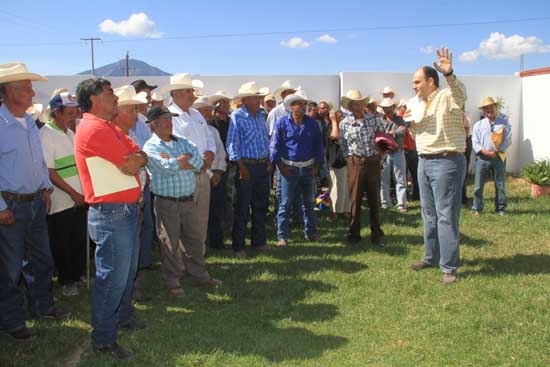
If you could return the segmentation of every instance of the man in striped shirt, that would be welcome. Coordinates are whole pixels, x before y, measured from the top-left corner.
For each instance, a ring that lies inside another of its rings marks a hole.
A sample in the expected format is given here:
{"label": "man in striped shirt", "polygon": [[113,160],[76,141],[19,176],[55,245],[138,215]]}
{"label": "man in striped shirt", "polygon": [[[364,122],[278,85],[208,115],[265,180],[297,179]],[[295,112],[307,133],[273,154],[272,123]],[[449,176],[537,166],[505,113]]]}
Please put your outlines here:
{"label": "man in striped shirt", "polygon": [[201,234],[203,230],[198,213],[198,205],[193,196],[196,188],[195,175],[201,173],[204,168],[204,163],[196,146],[183,137],[172,135],[172,118],[174,114],[165,107],[154,107],[148,113],[148,118],[153,134],[144,147],[149,157],[148,169],[151,179],[151,190],[156,196],[154,206],[157,230],[161,244],[161,273],[167,285],[170,294],[177,297],[182,297],[184,292],[180,285],[180,279],[185,269],[194,286],[217,286],[223,284],[220,280],[211,278],[207,271]]}
{"label": "man in striped shirt", "polygon": [[[418,175],[422,215],[424,223],[424,256],[422,261],[410,264],[415,271],[438,265],[444,274],[442,284],[450,284],[456,281],[460,258],[459,253],[459,223],[462,187],[466,168],[464,152],[466,139],[463,124],[462,108],[466,98],[464,86],[455,78],[452,66],[452,55],[446,47],[441,50],[437,50],[438,62],[433,64],[436,69],[426,66],[419,69],[413,74],[413,88],[420,100],[421,113],[408,111],[405,116],[418,116],[411,126],[416,134],[416,141],[419,158]],[[450,88],[440,89],[438,72],[444,75]]]}

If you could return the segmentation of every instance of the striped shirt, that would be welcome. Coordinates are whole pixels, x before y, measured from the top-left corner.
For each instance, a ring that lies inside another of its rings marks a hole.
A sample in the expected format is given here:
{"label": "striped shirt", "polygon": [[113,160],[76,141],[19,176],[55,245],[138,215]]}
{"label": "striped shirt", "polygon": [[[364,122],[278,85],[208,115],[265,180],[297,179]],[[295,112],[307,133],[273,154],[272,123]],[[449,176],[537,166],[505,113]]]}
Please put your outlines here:
{"label": "striped shirt", "polygon": [[259,159],[267,158],[269,154],[269,139],[265,123],[266,115],[264,110],[260,109],[254,118],[248,111],[244,105],[231,114],[231,119],[227,141],[227,150],[231,161],[237,161],[242,158]]}
{"label": "striped shirt", "polygon": [[463,120],[463,108],[466,97],[465,89],[461,82],[458,81],[454,75],[446,79],[450,88],[440,89],[436,90],[429,95],[424,103],[423,117],[410,126],[414,130],[417,149],[419,154],[436,154],[448,151],[459,152],[464,152],[466,147],[466,137]]}
{"label": "striped shirt", "polygon": [[378,154],[378,150],[375,141],[375,135],[377,131],[384,132],[384,126],[382,120],[375,115],[364,114],[364,119],[357,120],[353,114],[344,118],[340,123],[339,128],[340,128],[339,143],[345,157],[354,155],[361,157],[370,157]]}
{"label": "striped shirt", "polygon": [[[168,142],[163,141],[154,133],[151,138],[144,144],[144,150],[147,154],[149,159],[147,168],[151,179],[151,191],[157,195],[177,198],[191,195],[194,193],[196,185],[195,178],[195,172],[199,172],[203,164],[202,158],[196,146],[183,137],[177,136],[172,136],[172,140]],[[193,166],[193,170],[180,170],[178,162],[176,158],[184,154],[190,154],[193,156],[189,159],[189,163]],[[168,159],[161,156],[162,152],[170,157]]]}

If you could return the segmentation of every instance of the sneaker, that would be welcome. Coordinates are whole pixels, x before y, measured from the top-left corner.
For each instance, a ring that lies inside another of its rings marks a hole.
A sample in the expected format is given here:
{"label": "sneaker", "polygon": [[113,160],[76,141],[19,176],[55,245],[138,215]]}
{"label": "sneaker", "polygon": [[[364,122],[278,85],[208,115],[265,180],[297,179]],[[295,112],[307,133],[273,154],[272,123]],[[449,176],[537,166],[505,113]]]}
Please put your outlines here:
{"label": "sneaker", "polygon": [[506,212],[504,210],[500,210],[496,212],[498,213],[497,214],[500,216],[506,216]]}
{"label": "sneaker", "polygon": [[63,285],[62,288],[62,294],[65,296],[75,296],[79,295],[79,293],[77,283],[69,283],[71,284]]}
{"label": "sneaker", "polygon": [[402,213],[407,213],[408,211],[409,210],[405,207],[402,207],[398,208],[399,212]]}
{"label": "sneaker", "polygon": [[103,346],[96,346],[92,345],[92,351],[97,354],[103,354],[118,360],[124,360],[128,359],[132,357],[132,353],[122,347],[116,343],[111,344]]}
{"label": "sneaker", "polygon": [[280,247],[286,247],[288,244],[286,240],[284,239],[282,239],[278,241],[277,246]]}
{"label": "sneaker", "polygon": [[433,267],[433,265],[427,262],[423,261],[417,261],[419,262],[414,262],[410,265],[411,269],[415,270],[416,271],[422,270],[428,268]]}
{"label": "sneaker", "polygon": [[444,273],[442,280],[442,284],[447,285],[451,284],[457,281],[457,275],[455,274],[448,273]]}
{"label": "sneaker", "polygon": [[238,251],[234,251],[234,256],[237,258],[242,259],[246,259],[247,257],[247,255],[245,251],[244,250],[240,250]]}
{"label": "sneaker", "polygon": [[481,212],[476,210],[474,210],[473,209],[472,214],[477,217],[481,216]]}
{"label": "sneaker", "polygon": [[17,341],[23,342],[24,341],[28,341],[32,340],[34,335],[31,332],[26,326],[24,326],[12,332],[7,332],[7,334],[11,336]]}
{"label": "sneaker", "polygon": [[147,327],[146,323],[141,322],[134,318],[133,318],[128,322],[123,324],[119,324],[118,326],[119,330],[130,332],[141,330]]}

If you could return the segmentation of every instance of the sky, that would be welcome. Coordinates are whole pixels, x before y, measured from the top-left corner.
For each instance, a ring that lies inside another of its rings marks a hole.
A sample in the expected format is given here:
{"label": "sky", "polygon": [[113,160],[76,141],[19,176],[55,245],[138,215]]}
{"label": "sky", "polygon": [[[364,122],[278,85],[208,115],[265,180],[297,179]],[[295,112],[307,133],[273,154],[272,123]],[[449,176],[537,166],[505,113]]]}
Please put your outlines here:
{"label": "sky", "polygon": [[3,36],[0,41],[0,63],[17,60],[25,62],[31,71],[47,75],[71,75],[91,68],[90,44],[80,38],[98,37],[103,40],[95,43],[95,63],[97,67],[123,59],[128,50],[131,58],[139,59],[170,73],[185,72],[204,75],[283,74],[336,74],[342,71],[395,72],[412,72],[420,66],[431,64],[436,58],[435,49],[444,45],[453,52],[455,73],[465,75],[511,75],[520,69],[520,54],[524,54],[524,70],[550,66],[550,0],[498,1],[492,0],[478,1],[406,1],[400,0],[371,2],[355,0],[320,1],[195,1],[181,0],[75,1],[57,0],[53,2],[21,0],[3,0],[0,9],[0,22]]}

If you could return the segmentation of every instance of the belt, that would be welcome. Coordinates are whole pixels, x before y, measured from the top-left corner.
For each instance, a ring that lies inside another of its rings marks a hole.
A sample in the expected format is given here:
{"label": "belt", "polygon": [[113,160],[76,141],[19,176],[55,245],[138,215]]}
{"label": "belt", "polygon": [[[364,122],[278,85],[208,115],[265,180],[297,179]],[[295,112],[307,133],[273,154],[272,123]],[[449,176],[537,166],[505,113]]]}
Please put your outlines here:
{"label": "belt", "polygon": [[27,202],[33,201],[39,194],[42,191],[37,191],[37,192],[29,194],[22,194],[6,192],[2,192],[2,197],[6,200],[12,201]]}
{"label": "belt", "polygon": [[313,158],[307,161],[297,162],[299,161],[292,161],[281,158],[281,161],[285,164],[289,166],[300,168],[304,168],[312,166],[315,162],[315,159]]}
{"label": "belt", "polygon": [[194,200],[192,195],[179,197],[171,197],[167,196],[155,195],[156,197],[171,201],[178,202],[185,202]]}
{"label": "belt", "polygon": [[433,159],[438,159],[447,157],[456,156],[463,154],[463,153],[455,151],[447,151],[443,152],[434,154],[419,154],[419,156],[420,158],[428,160]]}
{"label": "belt", "polygon": [[241,158],[242,162],[246,164],[258,165],[262,164],[265,165],[269,163],[269,159],[267,157],[265,158],[258,159],[246,158]]}

